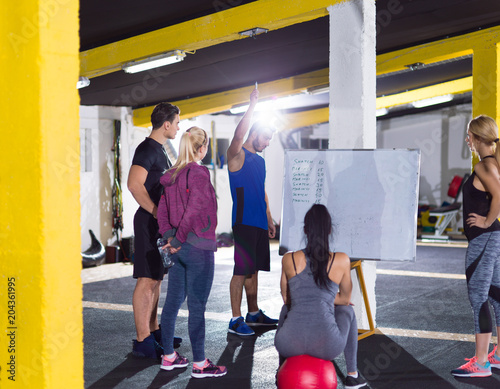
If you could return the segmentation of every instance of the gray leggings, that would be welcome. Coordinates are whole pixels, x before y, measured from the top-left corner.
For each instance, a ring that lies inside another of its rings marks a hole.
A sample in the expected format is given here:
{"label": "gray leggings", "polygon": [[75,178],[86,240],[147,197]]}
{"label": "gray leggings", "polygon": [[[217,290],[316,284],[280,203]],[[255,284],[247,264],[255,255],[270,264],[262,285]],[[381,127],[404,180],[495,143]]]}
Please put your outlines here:
{"label": "gray leggings", "polygon": [[318,358],[326,360],[332,360],[344,352],[348,372],[353,372],[357,371],[357,351],[358,343],[357,324],[355,314],[352,306],[345,306],[343,305],[335,306],[335,317],[336,327],[326,333],[324,328],[322,331],[309,330],[305,330],[304,323],[287,323],[286,329],[282,327],[288,312],[287,306],[284,305],[281,312],[277,332],[275,338],[275,345],[280,355],[280,363],[287,357],[306,354]]}
{"label": "gray leggings", "polygon": [[468,247],[466,255],[466,273],[468,293],[474,316],[475,333],[492,333],[492,321],[488,301],[490,302],[493,307],[496,319],[496,326],[500,328],[500,231],[495,231],[482,234],[470,241]]}

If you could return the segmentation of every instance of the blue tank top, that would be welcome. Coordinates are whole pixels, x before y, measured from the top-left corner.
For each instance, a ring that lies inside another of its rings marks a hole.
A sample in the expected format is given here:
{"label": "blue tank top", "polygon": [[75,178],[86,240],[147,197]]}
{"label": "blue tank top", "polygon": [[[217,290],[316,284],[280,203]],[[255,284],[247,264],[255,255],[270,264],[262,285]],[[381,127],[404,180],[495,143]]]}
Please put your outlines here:
{"label": "blue tank top", "polygon": [[266,210],[265,193],[265,179],[266,175],[265,162],[262,157],[243,148],[245,155],[244,163],[241,169],[235,172],[229,171],[229,177],[232,200],[233,200],[232,215],[232,225],[243,225],[252,226],[267,230],[268,226]]}
{"label": "blue tank top", "polygon": [[500,223],[497,219],[489,228],[484,229],[475,226],[471,227],[466,223],[469,213],[475,213],[486,217],[491,207],[491,196],[489,192],[482,191],[473,186],[473,182],[476,175],[474,171],[463,186],[463,216],[464,232],[468,240],[469,241],[482,234],[487,232],[498,231],[500,230]]}

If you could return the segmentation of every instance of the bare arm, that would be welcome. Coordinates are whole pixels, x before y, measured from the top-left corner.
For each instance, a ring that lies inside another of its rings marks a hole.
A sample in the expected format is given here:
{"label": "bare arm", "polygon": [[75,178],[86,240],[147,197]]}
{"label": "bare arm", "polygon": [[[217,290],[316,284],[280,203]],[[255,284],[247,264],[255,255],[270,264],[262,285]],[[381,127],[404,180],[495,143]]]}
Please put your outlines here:
{"label": "bare arm", "polygon": [[267,193],[265,193],[266,211],[267,218],[268,224],[268,232],[269,238],[274,238],[276,233],[276,228],[274,224],[270,210],[268,198]]}
{"label": "bare arm", "polygon": [[287,280],[285,272],[282,264],[282,271],[280,283],[280,287],[281,293],[283,300],[284,304],[287,304]]}
{"label": "bare arm", "polygon": [[486,191],[490,193],[492,197],[490,209],[486,217],[473,213],[469,214],[466,221],[469,226],[476,226],[480,228],[489,228],[500,216],[500,175],[495,165],[479,162],[475,167],[475,171],[477,176],[483,185]]}
{"label": "bare arm", "polygon": [[138,165],[132,165],[129,173],[127,185],[134,198],[139,204],[142,208],[149,212],[156,218],[157,210],[156,206],[151,199],[148,193],[144,184],[148,175],[148,171],[142,167]]}
{"label": "bare arm", "polygon": [[350,261],[349,257],[344,253],[337,253],[335,260],[339,266],[337,269],[341,269],[342,273],[342,278],[339,284],[339,293],[336,295],[334,303],[336,305],[349,305],[351,300],[352,288],[351,270]]}
{"label": "bare arm", "polygon": [[249,130],[253,113],[258,100],[259,94],[258,89],[254,89],[250,96],[250,103],[248,108],[246,112],[240,121],[237,126],[232,140],[227,151],[227,155],[228,165],[231,171],[236,171],[231,168],[230,164],[238,155],[241,152],[244,141],[245,136],[248,131]]}
{"label": "bare arm", "polygon": [[290,261],[291,255],[290,253],[287,253],[283,256],[282,261],[282,270],[280,284],[280,286],[281,294],[285,305],[286,304],[288,303],[287,295],[288,297],[288,280],[286,274],[286,267],[288,262]]}

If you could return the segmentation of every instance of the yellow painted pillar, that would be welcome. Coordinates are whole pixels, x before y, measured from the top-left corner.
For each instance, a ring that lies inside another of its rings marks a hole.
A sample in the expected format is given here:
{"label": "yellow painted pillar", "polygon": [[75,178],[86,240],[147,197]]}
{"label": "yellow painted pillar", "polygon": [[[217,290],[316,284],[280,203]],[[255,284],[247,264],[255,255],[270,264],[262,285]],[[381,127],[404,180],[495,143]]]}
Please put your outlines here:
{"label": "yellow painted pillar", "polygon": [[79,176],[79,121],[78,112],[79,98],[76,88],[79,66],[79,43],[78,0],[24,0],[0,2],[1,21],[0,26],[0,94],[0,126],[2,137],[2,150],[0,157],[0,388],[83,388],[82,296],[81,283]]}
{"label": "yellow painted pillar", "polygon": [[[498,43],[494,41],[486,39],[479,45],[474,48],[473,55],[473,79],[472,102],[472,116],[475,117],[482,114],[492,117],[500,126],[500,47]],[[473,158],[473,165],[478,161],[477,158]]]}

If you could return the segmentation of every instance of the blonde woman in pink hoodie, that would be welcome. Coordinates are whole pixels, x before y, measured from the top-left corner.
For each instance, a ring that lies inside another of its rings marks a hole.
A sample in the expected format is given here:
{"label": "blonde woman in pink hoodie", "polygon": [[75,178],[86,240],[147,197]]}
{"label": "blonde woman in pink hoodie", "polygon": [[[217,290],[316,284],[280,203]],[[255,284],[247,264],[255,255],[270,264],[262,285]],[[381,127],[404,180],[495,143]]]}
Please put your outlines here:
{"label": "blonde woman in pink hoodie", "polygon": [[214,277],[214,253],[217,249],[215,231],[217,223],[217,204],[214,189],[210,181],[210,174],[207,168],[198,163],[206,156],[208,145],[208,135],[202,128],[192,127],[181,136],[179,155],[176,163],[160,180],[165,192],[159,202],[157,215],[160,234],[169,241],[165,247],[172,255],[173,266],[169,269],[167,294],[161,317],[162,342],[165,346],[160,368],[164,370],[187,367],[190,361],[173,350],[173,339],[176,319],[180,308],[186,297],[189,311],[188,329],[193,353],[193,366],[191,375],[195,378],[218,377],[227,374],[227,369],[223,366],[216,366],[205,357],[204,349],[205,337],[205,310]]}

